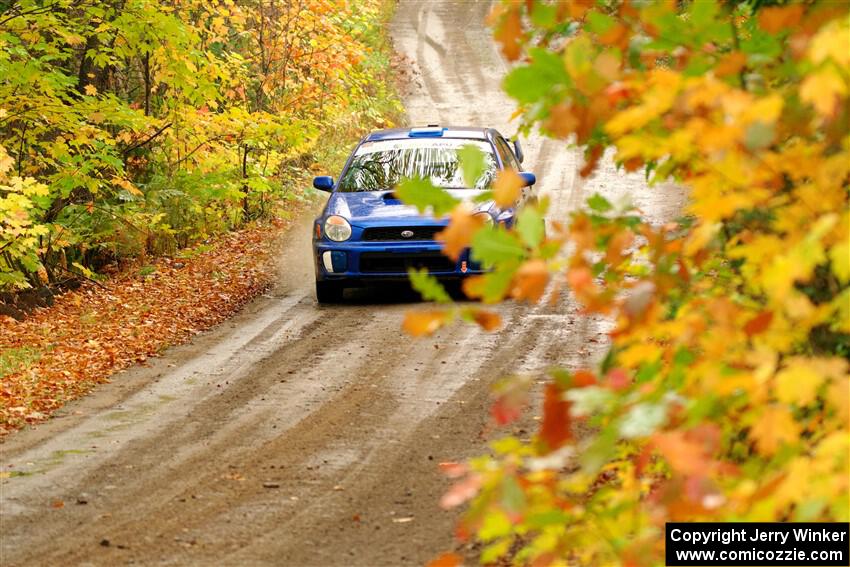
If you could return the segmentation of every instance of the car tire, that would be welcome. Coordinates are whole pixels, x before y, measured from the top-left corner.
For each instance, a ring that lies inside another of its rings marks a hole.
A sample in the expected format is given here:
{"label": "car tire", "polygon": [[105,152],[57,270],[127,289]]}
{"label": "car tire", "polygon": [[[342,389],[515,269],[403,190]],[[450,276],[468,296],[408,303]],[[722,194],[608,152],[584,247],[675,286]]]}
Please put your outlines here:
{"label": "car tire", "polygon": [[343,296],[344,287],[338,282],[320,281],[316,281],[316,295],[317,299],[320,304],[337,303],[341,301]]}

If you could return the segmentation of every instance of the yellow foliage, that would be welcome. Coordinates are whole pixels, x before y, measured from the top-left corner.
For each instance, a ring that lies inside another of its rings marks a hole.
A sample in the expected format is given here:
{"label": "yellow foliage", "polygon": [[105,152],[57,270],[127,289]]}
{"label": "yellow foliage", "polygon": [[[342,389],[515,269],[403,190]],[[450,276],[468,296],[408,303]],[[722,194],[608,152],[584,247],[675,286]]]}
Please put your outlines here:
{"label": "yellow foliage", "polygon": [[779,405],[770,405],[762,410],[751,430],[750,434],[756,443],[759,452],[768,456],[774,454],[782,444],[794,442],[798,437],[800,430],[787,407]]}
{"label": "yellow foliage", "polygon": [[791,363],[776,375],[776,396],[781,402],[804,406],[813,402],[819,388],[825,378],[803,360],[799,360]]}
{"label": "yellow foliage", "polygon": [[[527,521],[532,504],[517,503],[513,543],[523,547],[511,560],[546,563],[558,556],[573,564],[661,565],[664,555],[657,528],[666,521],[795,520],[847,521],[850,438],[850,209],[850,105],[850,23],[846,9],[829,2],[786,3],[778,6],[703,1],[629,4],[574,2],[553,12],[558,25],[541,23],[551,3],[505,1],[522,24],[497,36],[526,47],[529,58],[507,76],[505,87],[521,104],[522,127],[540,126],[558,139],[574,136],[588,158],[581,175],[591,175],[610,145],[620,166],[656,181],[671,180],[687,188],[686,219],[664,224],[643,217],[647,210],[622,210],[597,194],[587,200],[587,209],[552,224],[564,242],[558,251],[552,242],[496,264],[496,274],[476,279],[477,290],[492,289],[508,274],[513,285],[502,285],[504,297],[542,297],[547,277],[566,284],[584,312],[611,319],[610,347],[601,361],[578,371],[556,370],[547,391],[563,389],[563,396],[544,405],[539,439],[477,463],[476,472],[487,479],[465,527],[475,529],[492,507],[504,512],[505,500],[496,488],[507,477],[522,476],[522,495],[559,520],[552,533]],[[567,428],[589,415],[594,430],[553,452],[541,440],[557,425]],[[561,24],[572,31],[563,43],[553,40]],[[573,410],[558,418],[560,400],[568,400]],[[609,533],[615,551],[603,544],[597,530]],[[546,471],[559,482],[545,485],[539,471]],[[537,70],[542,85],[526,80]],[[663,182],[650,190],[665,191]]]}

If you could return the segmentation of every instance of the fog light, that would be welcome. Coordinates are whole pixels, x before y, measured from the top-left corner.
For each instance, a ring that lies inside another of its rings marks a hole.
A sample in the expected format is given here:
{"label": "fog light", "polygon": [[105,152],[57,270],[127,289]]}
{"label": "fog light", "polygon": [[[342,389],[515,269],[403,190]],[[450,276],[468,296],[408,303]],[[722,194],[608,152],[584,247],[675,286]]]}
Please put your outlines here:
{"label": "fog light", "polygon": [[322,260],[325,270],[329,273],[334,273],[345,272],[347,269],[347,253],[343,251],[325,251],[322,255]]}
{"label": "fog light", "polygon": [[335,272],[345,272],[347,269],[347,253],[343,251],[332,251],[331,255],[332,259],[332,265]]}

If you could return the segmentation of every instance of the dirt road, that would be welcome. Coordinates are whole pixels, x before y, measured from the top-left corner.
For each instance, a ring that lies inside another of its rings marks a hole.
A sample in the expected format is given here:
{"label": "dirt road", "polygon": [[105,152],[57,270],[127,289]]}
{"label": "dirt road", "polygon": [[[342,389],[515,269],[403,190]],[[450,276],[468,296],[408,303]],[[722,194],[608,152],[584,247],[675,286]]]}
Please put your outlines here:
{"label": "dirt road", "polygon": [[[428,339],[414,341],[399,334],[403,314],[416,300],[405,294],[361,293],[344,305],[320,308],[313,297],[308,218],[281,249],[281,281],[270,293],[249,305],[242,314],[188,345],[170,350],[148,367],[125,372],[87,398],[69,405],[52,421],[9,437],[1,446],[0,470],[15,475],[0,481],[0,563],[4,565],[419,565],[451,546],[455,514],[438,509],[437,502],[448,483],[438,474],[437,463],[482,453],[495,433],[488,425],[489,385],[501,374],[537,371],[555,363],[578,367],[602,347],[606,322],[577,317],[573,306],[500,306],[505,328],[491,335],[468,326],[456,326]],[[514,107],[498,88],[505,69],[483,24],[489,3],[402,1],[392,28],[397,49],[413,60],[417,77],[406,101],[411,123],[492,125],[511,136],[515,130],[506,122]],[[610,167],[586,183],[577,178],[578,154],[556,141],[528,140],[526,168],[537,173],[541,189],[553,196],[553,216],[562,217],[595,190],[614,198],[628,194],[650,215],[660,220],[676,211],[678,204],[645,188],[640,176],[621,177]]]}

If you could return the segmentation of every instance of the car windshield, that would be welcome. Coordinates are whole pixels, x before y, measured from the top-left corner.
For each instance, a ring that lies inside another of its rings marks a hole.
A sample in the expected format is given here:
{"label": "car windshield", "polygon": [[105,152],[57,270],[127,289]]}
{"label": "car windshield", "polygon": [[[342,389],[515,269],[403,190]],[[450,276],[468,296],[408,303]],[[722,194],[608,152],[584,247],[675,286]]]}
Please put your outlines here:
{"label": "car windshield", "polygon": [[344,192],[357,192],[387,190],[393,188],[404,179],[416,177],[428,179],[438,187],[454,189],[469,188],[464,181],[459,161],[459,151],[465,146],[471,145],[482,151],[485,159],[484,170],[474,184],[474,189],[482,189],[489,186],[496,174],[496,163],[491,144],[483,140],[461,139],[413,139],[383,140],[363,143],[357,150],[348,168],[340,180],[338,190]]}

